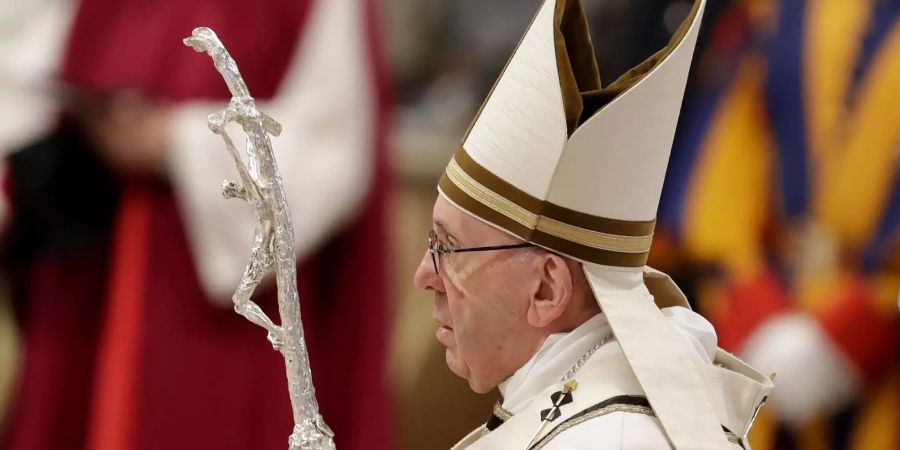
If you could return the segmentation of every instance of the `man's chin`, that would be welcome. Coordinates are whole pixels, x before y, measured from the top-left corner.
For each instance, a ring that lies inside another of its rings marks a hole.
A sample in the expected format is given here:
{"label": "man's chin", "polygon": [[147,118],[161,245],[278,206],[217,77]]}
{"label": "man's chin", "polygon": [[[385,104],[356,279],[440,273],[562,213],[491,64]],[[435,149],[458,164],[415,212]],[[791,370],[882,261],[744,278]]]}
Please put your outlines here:
{"label": "man's chin", "polygon": [[456,353],[455,349],[447,349],[445,352],[446,363],[450,371],[459,377],[465,379],[473,392],[480,394],[485,394],[491,392],[496,386],[496,384],[487,384],[482,382],[472,375],[470,368],[460,359]]}
{"label": "man's chin", "polygon": [[478,394],[486,394],[494,390],[497,385],[488,385],[479,383],[471,378],[467,380],[470,388],[472,391]]}
{"label": "man's chin", "polygon": [[445,351],[445,361],[450,371],[456,375],[467,380],[471,379],[471,372],[466,364],[459,357],[455,349],[447,348]]}

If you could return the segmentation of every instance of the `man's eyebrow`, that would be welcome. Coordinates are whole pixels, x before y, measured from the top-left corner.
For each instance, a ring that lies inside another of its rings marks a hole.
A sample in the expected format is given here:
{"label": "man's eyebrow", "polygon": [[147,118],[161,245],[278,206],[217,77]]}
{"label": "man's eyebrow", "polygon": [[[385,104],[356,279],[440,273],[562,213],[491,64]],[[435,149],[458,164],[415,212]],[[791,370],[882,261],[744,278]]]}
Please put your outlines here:
{"label": "man's eyebrow", "polygon": [[447,228],[446,224],[440,220],[434,220],[433,222],[435,227],[449,238],[458,243],[459,241]]}
{"label": "man's eyebrow", "polygon": [[433,222],[434,226],[438,229],[437,230],[449,235],[450,234],[448,230],[447,229],[446,224],[440,220],[434,220]]}

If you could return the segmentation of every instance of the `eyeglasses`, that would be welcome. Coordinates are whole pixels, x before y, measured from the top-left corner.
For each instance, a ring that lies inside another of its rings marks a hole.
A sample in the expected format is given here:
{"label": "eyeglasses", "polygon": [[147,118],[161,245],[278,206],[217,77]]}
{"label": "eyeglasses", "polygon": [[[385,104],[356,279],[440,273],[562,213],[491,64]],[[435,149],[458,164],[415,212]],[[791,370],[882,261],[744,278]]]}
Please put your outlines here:
{"label": "eyeglasses", "polygon": [[440,256],[447,253],[456,253],[475,252],[501,250],[533,247],[535,244],[524,242],[526,243],[504,245],[463,248],[452,248],[445,245],[438,240],[436,234],[433,230],[428,232],[428,247],[433,263],[435,274],[439,274],[440,264]]}

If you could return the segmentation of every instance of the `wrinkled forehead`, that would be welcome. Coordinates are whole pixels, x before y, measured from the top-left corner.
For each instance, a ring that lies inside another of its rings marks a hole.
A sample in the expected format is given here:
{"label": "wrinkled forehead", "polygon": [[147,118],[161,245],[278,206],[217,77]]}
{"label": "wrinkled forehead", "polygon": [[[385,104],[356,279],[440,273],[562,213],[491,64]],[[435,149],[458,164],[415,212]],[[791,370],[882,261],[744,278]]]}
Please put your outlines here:
{"label": "wrinkled forehead", "polygon": [[510,234],[470,214],[447,199],[442,195],[438,195],[433,208],[432,218],[434,230],[442,234],[448,234],[469,245],[474,245],[478,243],[489,242],[495,244],[516,243],[522,240]]}
{"label": "wrinkled forehead", "polygon": [[460,238],[477,234],[479,225],[486,226],[485,225],[465,212],[442,196],[438,195],[433,207],[432,218],[434,229],[438,232],[453,235]]}

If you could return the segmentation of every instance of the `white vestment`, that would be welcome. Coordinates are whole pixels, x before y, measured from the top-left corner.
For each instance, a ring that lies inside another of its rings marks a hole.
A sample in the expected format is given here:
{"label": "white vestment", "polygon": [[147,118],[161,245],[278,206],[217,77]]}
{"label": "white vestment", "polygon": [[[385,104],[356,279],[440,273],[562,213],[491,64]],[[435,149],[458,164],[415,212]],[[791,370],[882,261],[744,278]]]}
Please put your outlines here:
{"label": "white vestment", "polygon": [[[452,449],[568,449],[572,450],[667,449],[672,448],[610,330],[606,317],[600,313],[571,332],[550,335],[533,358],[499,386],[503,404],[495,407],[493,420],[472,432]],[[760,404],[768,392],[766,379],[752,379],[759,374],[748,372],[749,368],[716,347],[717,340],[713,327],[701,316],[683,307],[670,307],[662,310],[694,351],[693,356],[710,368],[711,392],[718,392],[724,406],[719,408],[723,421],[723,431],[731,444],[728,450],[749,449],[744,437]],[[551,395],[560,391],[563,385],[561,379],[588,353],[589,357],[573,377],[578,383],[572,394],[572,402],[560,406],[560,417],[546,425],[537,439],[533,439],[541,425],[541,413],[552,407]],[[605,340],[604,344],[591,354],[591,349]]]}

